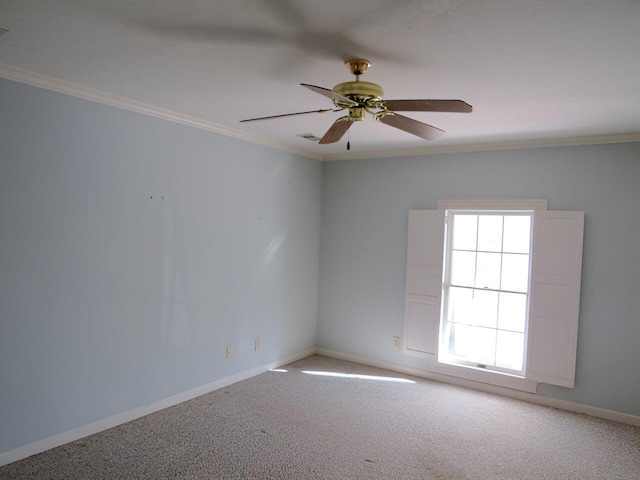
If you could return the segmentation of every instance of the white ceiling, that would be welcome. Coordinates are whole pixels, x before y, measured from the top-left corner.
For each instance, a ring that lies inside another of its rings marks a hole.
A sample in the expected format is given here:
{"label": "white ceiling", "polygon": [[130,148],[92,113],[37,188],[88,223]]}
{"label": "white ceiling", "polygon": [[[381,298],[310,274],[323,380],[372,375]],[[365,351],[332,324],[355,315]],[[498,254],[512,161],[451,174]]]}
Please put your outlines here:
{"label": "white ceiling", "polygon": [[[14,68],[39,74],[190,117],[234,135],[328,159],[359,156],[454,149],[464,150],[503,146],[570,143],[640,137],[640,2],[635,0],[184,0],[0,0],[0,27],[9,31],[0,38],[0,75]],[[304,82],[332,89],[335,84],[353,79],[342,62],[353,57],[366,57],[373,65],[362,79],[382,85],[387,99],[462,99],[474,106],[473,113],[409,113],[405,115],[448,131],[444,139],[428,142],[369,118],[350,127],[351,152],[346,153],[346,138],[334,145],[320,145],[295,136],[308,133],[321,137],[340,113],[314,114],[240,124],[240,119],[332,107],[329,100],[298,85]]]}

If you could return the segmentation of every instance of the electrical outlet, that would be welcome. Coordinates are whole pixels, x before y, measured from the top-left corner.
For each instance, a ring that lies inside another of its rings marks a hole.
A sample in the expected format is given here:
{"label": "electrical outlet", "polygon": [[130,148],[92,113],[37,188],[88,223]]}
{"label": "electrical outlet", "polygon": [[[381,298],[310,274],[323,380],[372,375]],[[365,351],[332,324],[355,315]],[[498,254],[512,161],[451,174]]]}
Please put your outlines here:
{"label": "electrical outlet", "polygon": [[393,337],[393,342],[394,348],[400,348],[401,342],[401,341],[400,337],[396,336]]}
{"label": "electrical outlet", "polygon": [[226,358],[228,359],[232,358],[233,354],[233,351],[231,346],[227,346],[226,351]]}
{"label": "electrical outlet", "polygon": [[261,347],[261,340],[259,337],[255,339],[254,347],[255,351],[259,350]]}

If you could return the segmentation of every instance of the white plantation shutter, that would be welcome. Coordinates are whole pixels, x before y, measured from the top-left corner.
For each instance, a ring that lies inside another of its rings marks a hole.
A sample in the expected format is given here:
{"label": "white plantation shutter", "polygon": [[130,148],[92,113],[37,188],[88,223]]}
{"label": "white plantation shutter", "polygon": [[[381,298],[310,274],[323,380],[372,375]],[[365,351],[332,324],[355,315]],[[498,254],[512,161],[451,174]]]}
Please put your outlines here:
{"label": "white plantation shutter", "polygon": [[[584,226],[584,211],[547,211],[541,210],[534,213],[530,297],[525,379],[570,388],[574,388]],[[445,210],[409,210],[405,305],[405,336],[404,353],[437,360],[442,294],[442,280],[444,249]]]}
{"label": "white plantation shutter", "polygon": [[584,223],[584,212],[570,211],[538,211],[534,213],[532,266],[528,341],[526,371],[526,378],[541,382],[570,388],[574,387],[576,356]]}
{"label": "white plantation shutter", "polygon": [[406,276],[404,353],[429,358],[436,359],[439,332],[441,305],[443,253],[444,244],[445,210],[410,210],[408,220],[408,234]]}

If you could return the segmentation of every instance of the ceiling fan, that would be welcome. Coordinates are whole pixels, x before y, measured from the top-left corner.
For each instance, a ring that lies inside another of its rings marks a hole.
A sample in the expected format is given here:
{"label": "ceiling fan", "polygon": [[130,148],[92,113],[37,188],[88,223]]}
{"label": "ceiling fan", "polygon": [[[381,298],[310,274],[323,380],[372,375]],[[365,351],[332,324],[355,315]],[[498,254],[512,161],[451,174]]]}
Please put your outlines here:
{"label": "ceiling fan", "polygon": [[365,117],[365,113],[369,113],[376,120],[427,140],[434,140],[444,135],[445,131],[435,127],[396,113],[397,111],[436,112],[453,112],[468,113],[472,112],[472,106],[461,100],[434,100],[430,99],[408,100],[382,100],[383,89],[375,83],[360,81],[360,77],[372,64],[366,59],[357,58],[346,61],[345,64],[356,77],[355,81],[341,83],[330,89],[303,83],[301,85],[332,100],[335,108],[315,110],[247,119],[240,122],[246,122],[313,113],[336,112],[347,110],[348,114],[336,120],[320,140],[319,144],[331,144],[339,141],[355,121],[362,121]]}

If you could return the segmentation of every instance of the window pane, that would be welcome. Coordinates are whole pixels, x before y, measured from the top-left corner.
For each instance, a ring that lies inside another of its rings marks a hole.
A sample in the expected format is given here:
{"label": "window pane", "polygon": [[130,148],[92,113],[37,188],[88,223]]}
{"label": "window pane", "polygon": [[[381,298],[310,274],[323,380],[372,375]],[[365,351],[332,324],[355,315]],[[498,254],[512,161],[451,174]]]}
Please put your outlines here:
{"label": "window pane", "polygon": [[502,249],[502,216],[492,215],[480,215],[478,222],[478,251],[485,251],[500,252]]}
{"label": "window pane", "polygon": [[525,294],[507,293],[501,292],[499,300],[498,329],[509,330],[519,332],[524,332],[526,315],[526,302],[527,298]]}
{"label": "window pane", "polygon": [[473,317],[473,290],[469,289],[451,287],[449,290],[449,296],[448,315],[449,321],[458,323],[471,324]]}
{"label": "window pane", "polygon": [[442,334],[443,346],[441,352],[455,362],[478,364],[522,372],[528,299],[532,216],[523,212],[483,212],[477,213],[451,211],[450,248],[446,257],[447,267],[446,278],[450,286],[445,292],[447,305]]}
{"label": "window pane", "polygon": [[524,346],[524,334],[511,332],[498,331],[497,337],[496,358],[496,366],[520,371],[522,370]]}
{"label": "window pane", "polygon": [[523,253],[528,254],[530,250],[530,238],[531,216],[505,216],[504,221],[504,238],[503,251],[511,253]]}
{"label": "window pane", "polygon": [[447,342],[449,354],[462,358],[466,357],[469,346],[473,344],[473,335],[469,326],[460,324],[450,324],[448,343]]}
{"label": "window pane", "polygon": [[498,308],[498,300],[499,296],[498,292],[477,290],[474,290],[473,300],[472,323],[474,325],[496,328],[497,324]]}
{"label": "window pane", "polygon": [[453,216],[453,228],[454,234],[453,245],[453,249],[460,250],[476,250],[477,222],[477,215],[465,215],[457,214]]}
{"label": "window pane", "polygon": [[451,272],[450,283],[457,285],[469,286],[473,286],[474,282],[475,268],[475,261],[476,255],[474,252],[458,251],[452,251],[451,268]]}
{"label": "window pane", "polygon": [[495,362],[496,330],[478,327],[471,327],[473,331],[474,343],[470,348],[470,356],[469,360],[480,364],[491,365],[495,365]]}
{"label": "window pane", "polygon": [[474,327],[466,325],[452,324],[449,341],[449,353],[456,355],[461,360],[488,365],[494,365],[494,361],[496,338],[495,330],[481,327]]}
{"label": "window pane", "polygon": [[529,281],[529,255],[511,254],[504,254],[502,260],[502,282],[501,287],[503,290],[523,292],[527,292]]}
{"label": "window pane", "polygon": [[501,256],[499,253],[487,253],[479,252],[477,255],[477,267],[475,282],[475,287],[480,288],[500,289],[500,284]]}

